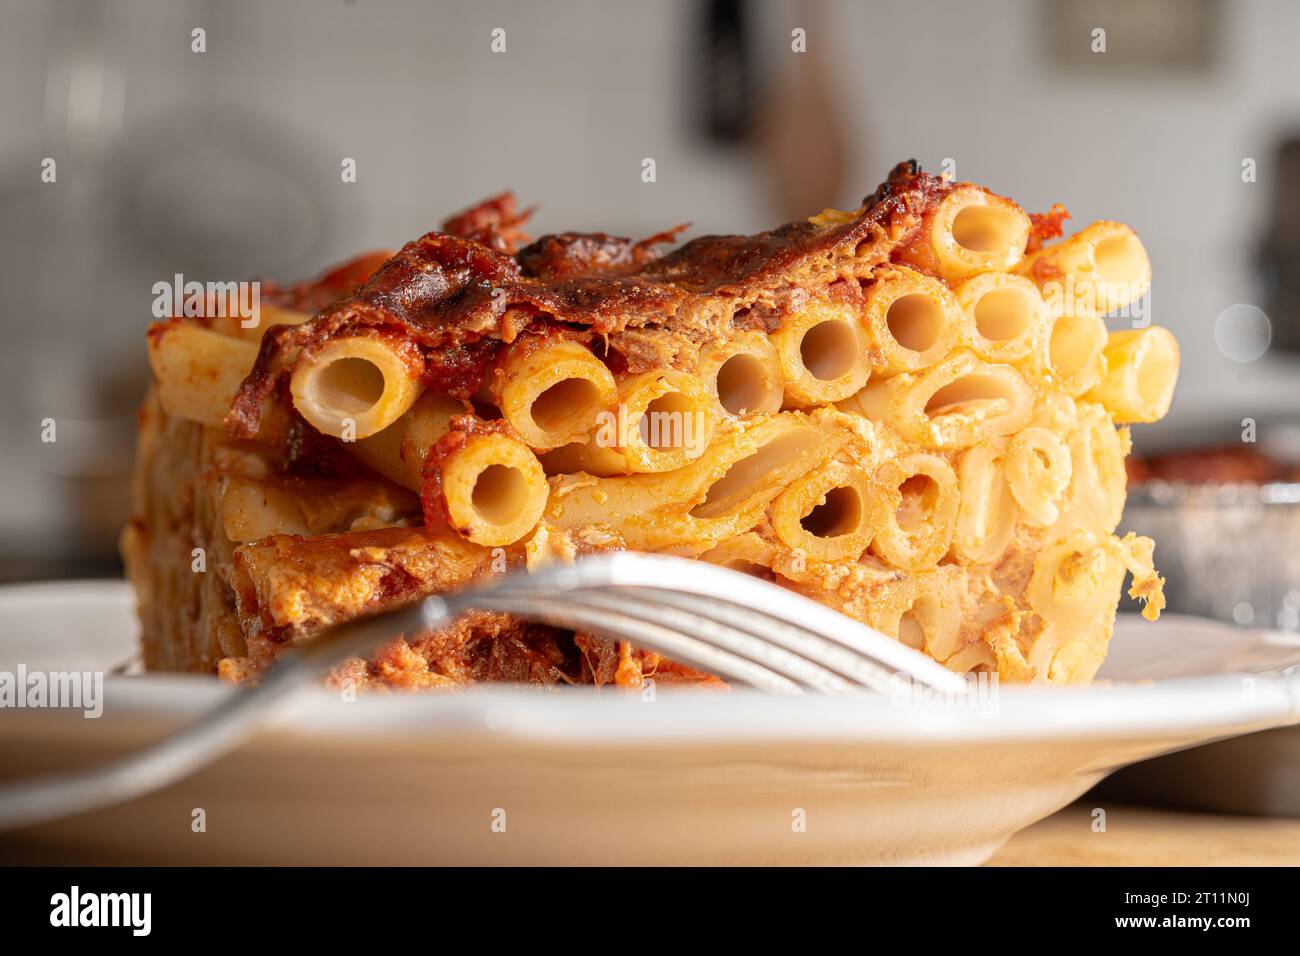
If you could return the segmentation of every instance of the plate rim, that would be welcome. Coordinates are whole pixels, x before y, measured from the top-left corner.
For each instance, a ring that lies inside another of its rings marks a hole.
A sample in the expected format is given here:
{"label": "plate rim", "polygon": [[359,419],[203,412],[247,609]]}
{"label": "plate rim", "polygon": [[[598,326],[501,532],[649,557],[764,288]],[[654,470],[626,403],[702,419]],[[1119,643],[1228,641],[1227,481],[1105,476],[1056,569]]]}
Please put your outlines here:
{"label": "plate rim", "polygon": [[[486,735],[561,744],[770,742],[813,739],[922,747],[1166,738],[1205,740],[1300,723],[1300,673],[1285,675],[1242,672],[1141,682],[1103,682],[1082,688],[999,686],[996,711],[991,716],[952,706],[915,706],[882,698],[779,698],[744,689],[722,692],[658,690],[651,705],[638,694],[593,694],[581,688],[475,687],[442,694],[361,694],[351,703],[323,687],[307,690],[289,717],[276,722],[274,731],[300,738]],[[105,713],[115,717],[173,719],[197,716],[237,689],[203,674],[105,675]],[[13,603],[35,603],[57,595],[64,606],[71,591],[82,607],[110,602],[118,609],[135,607],[130,583],[115,578],[0,584],[0,612]],[[1184,619],[1227,628],[1231,625],[1194,616],[1170,615],[1172,622]],[[28,716],[69,716],[65,711],[28,712]],[[1241,689],[1246,678],[1254,683],[1251,699]],[[538,694],[546,694],[546,707],[538,707]],[[644,720],[648,705],[657,718]]]}

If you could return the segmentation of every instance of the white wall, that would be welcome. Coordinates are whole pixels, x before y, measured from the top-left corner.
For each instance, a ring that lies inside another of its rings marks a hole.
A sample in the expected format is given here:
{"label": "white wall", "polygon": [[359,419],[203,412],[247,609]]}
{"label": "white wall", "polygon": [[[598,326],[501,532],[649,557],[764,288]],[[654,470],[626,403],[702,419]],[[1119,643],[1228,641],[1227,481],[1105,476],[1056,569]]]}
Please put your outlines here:
{"label": "white wall", "polygon": [[[775,215],[760,168],[742,152],[715,152],[688,134],[686,78],[698,7],[688,1],[433,2],[426,0],[164,2],[160,0],[0,0],[0,322],[19,336],[0,362],[0,438],[23,450],[0,463],[0,530],[49,528],[67,493],[30,445],[34,417],[65,416],[117,435],[130,402],[104,403],[106,366],[139,370],[152,281],[199,262],[288,278],[362,249],[397,244],[435,226],[447,213],[508,186],[541,207],[535,227],[647,233],[687,219],[700,231],[750,231],[774,224]],[[1011,195],[1033,210],[1064,201],[1080,223],[1114,217],[1136,226],[1153,253],[1155,320],[1177,331],[1186,368],[1170,425],[1194,425],[1205,414],[1264,415],[1298,404],[1300,384],[1290,365],[1270,358],[1243,367],[1221,356],[1212,342],[1213,321],[1224,307],[1262,295],[1244,251],[1272,192],[1272,149],[1283,128],[1300,128],[1300,3],[1226,0],[1218,63],[1204,76],[1062,71],[1044,55],[1038,4],[1029,0],[866,2],[832,2],[809,39],[809,55],[834,63],[834,86],[854,151],[841,204],[854,205],[897,160],[914,156],[933,169],[944,156],[956,158],[958,174]],[[763,3],[758,44],[771,76],[792,69],[788,30],[808,17],[798,3]],[[69,88],[99,104],[98,119],[67,125]],[[38,160],[56,150],[61,157],[59,193],[38,183]],[[357,158],[359,183],[340,183],[339,160]],[[640,182],[640,161],[648,155],[658,162],[658,182]],[[208,29],[208,53],[191,53],[189,30]],[[1259,160],[1259,182],[1241,183],[1240,160]],[[508,53],[491,53],[489,31],[506,28]],[[79,84],[68,85],[66,63],[79,63]]]}

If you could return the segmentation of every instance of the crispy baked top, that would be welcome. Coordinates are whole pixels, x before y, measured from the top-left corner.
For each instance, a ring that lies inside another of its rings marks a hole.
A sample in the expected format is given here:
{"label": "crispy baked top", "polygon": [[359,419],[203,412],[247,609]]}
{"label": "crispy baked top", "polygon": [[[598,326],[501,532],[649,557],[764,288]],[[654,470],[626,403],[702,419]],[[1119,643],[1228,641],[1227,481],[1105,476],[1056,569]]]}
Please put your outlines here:
{"label": "crispy baked top", "polygon": [[[638,242],[601,233],[547,235],[525,246],[522,228],[531,210],[518,211],[510,193],[497,196],[448,220],[442,228],[405,245],[350,295],[324,305],[310,323],[268,329],[256,364],[235,401],[228,422],[234,434],[251,438],[257,431],[260,405],[299,359],[333,337],[356,334],[397,336],[423,353],[426,386],[464,398],[474,395],[501,347],[526,333],[568,333],[588,342],[615,367],[634,372],[679,365],[703,343],[723,337],[730,328],[778,329],[782,316],[835,282],[865,278],[876,264],[907,255],[925,217],[955,185],[920,170],[914,160],[898,164],[886,180],[856,211],[830,212],[750,236],[704,236],[662,255],[656,246],[672,241],[683,225]],[[282,302],[301,308],[318,306],[376,260],[370,257],[332,273],[316,285],[285,290]]]}

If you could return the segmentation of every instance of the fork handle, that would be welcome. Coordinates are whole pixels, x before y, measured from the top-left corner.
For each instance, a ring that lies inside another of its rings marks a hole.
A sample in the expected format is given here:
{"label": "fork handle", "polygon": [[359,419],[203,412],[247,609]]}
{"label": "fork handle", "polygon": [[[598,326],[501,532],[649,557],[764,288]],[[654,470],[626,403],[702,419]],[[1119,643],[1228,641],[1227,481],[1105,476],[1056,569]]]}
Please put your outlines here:
{"label": "fork handle", "polygon": [[460,612],[435,595],[410,606],[353,621],[321,635],[299,651],[281,658],[257,687],[235,693],[186,726],[141,749],[90,768],[47,775],[0,786],[0,831],[33,825],[125,802],[165,787],[192,774],[238,748],[274,717],[285,715],[300,699],[299,692],[351,657],[362,656],[396,635],[440,627]]}

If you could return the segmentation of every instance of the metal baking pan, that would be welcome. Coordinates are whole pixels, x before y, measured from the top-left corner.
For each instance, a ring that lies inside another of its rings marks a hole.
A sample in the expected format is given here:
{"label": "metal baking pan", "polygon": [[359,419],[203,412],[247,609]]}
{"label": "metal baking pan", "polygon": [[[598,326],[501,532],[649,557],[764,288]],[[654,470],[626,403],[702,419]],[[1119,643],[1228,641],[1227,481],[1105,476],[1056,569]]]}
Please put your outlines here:
{"label": "metal baking pan", "polygon": [[[1211,484],[1152,481],[1131,488],[1121,529],[1152,537],[1156,542],[1156,564],[1165,577],[1169,611],[1205,616],[1246,626],[1300,632],[1300,483]],[[1112,799],[1233,813],[1300,816],[1300,730],[1297,726],[1248,735],[1165,756],[1121,770],[1097,787],[1094,793]]]}

